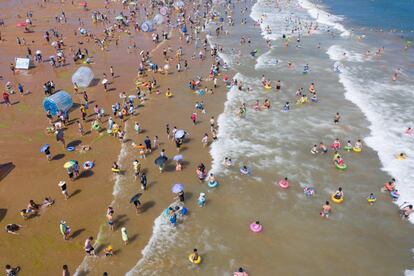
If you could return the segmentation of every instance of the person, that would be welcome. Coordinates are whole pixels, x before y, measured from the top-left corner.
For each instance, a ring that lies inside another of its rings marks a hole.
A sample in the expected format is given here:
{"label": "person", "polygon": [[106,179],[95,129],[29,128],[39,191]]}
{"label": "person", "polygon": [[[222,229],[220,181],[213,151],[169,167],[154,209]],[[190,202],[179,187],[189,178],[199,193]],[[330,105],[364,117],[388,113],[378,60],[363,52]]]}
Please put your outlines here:
{"label": "person", "polygon": [[93,237],[92,236],[88,237],[85,241],[85,243],[84,248],[87,255],[94,256],[95,254],[94,247],[92,245]]}
{"label": "person", "polygon": [[69,273],[68,265],[66,264],[64,264],[62,268],[63,269],[62,274],[62,276],[70,276],[70,271]]}
{"label": "person", "polygon": [[315,143],[311,150],[312,155],[313,154],[317,154],[318,152],[317,146]]}
{"label": "person", "polygon": [[176,199],[177,199],[181,202],[184,202],[185,198],[184,195],[184,191],[181,191],[177,194]]}
{"label": "person", "polygon": [[198,250],[195,248],[193,250],[193,254],[191,256],[192,261],[194,262],[198,260],[199,258]]}
{"label": "person", "polygon": [[134,127],[134,129],[138,135],[141,131],[141,127],[139,123],[137,122],[135,122]]}
{"label": "person", "polygon": [[143,171],[140,177],[141,189],[145,191],[147,186],[147,179],[145,171],[144,173]]}
{"label": "person", "polygon": [[386,191],[390,192],[394,190],[395,190],[395,183],[392,181],[390,181],[386,183],[385,184],[382,189],[382,191],[386,192],[384,191]]}
{"label": "person", "polygon": [[248,275],[241,266],[236,273],[235,271],[233,275],[234,276],[248,276]]}
{"label": "person", "polygon": [[203,147],[207,147],[208,143],[208,135],[209,134],[205,133],[201,141],[203,145]]}
{"label": "person", "polygon": [[17,234],[15,235],[19,234],[16,232],[21,229],[24,226],[17,224],[7,224],[5,227],[6,232],[12,234]]}
{"label": "person", "polygon": [[324,154],[328,152],[328,150],[326,146],[325,146],[323,142],[320,142],[319,147],[319,148]]}
{"label": "person", "polygon": [[18,266],[14,268],[9,264],[6,264],[5,268],[6,276],[16,276],[21,269],[20,266]]}
{"label": "person", "polygon": [[48,161],[51,161],[52,159],[51,155],[50,148],[48,145],[47,147],[44,151],[45,154]]}
{"label": "person", "polygon": [[321,216],[325,218],[328,218],[331,212],[331,207],[329,201],[326,201],[324,205],[322,207],[322,211],[320,213]]}
{"label": "person", "polygon": [[145,151],[151,153],[152,150],[151,141],[150,139],[147,135],[144,141],[146,149],[145,150]]}
{"label": "person", "polygon": [[68,240],[69,239],[69,235],[71,231],[69,226],[67,226],[66,222],[62,220],[59,225],[59,228],[62,235],[64,239],[64,240]]}
{"label": "person", "polygon": [[112,231],[114,230],[114,222],[113,217],[114,211],[113,207],[109,206],[107,209],[106,218],[107,216],[108,224],[109,226]]}
{"label": "person", "polygon": [[360,139],[358,139],[357,142],[356,142],[354,147],[358,149],[362,149],[362,144]]}
{"label": "person", "polygon": [[206,198],[206,194],[202,192],[201,192],[197,201],[197,203],[199,207],[203,207],[205,206]]}
{"label": "person", "polygon": [[128,237],[127,229],[124,227],[122,227],[121,230],[121,235],[123,242],[124,240],[125,245],[129,244],[128,243],[129,238]]}
{"label": "person", "polygon": [[169,220],[171,224],[171,225],[175,227],[177,222],[177,216],[175,212],[173,212],[170,217]]}
{"label": "person", "polygon": [[140,173],[141,167],[141,165],[139,161],[138,160],[134,160],[133,163],[133,168],[134,172],[135,180],[137,179]]}
{"label": "person", "polygon": [[211,116],[209,123],[210,121],[210,125],[211,131],[213,131],[215,127],[215,120],[213,115],[212,118]]}
{"label": "person", "polygon": [[8,94],[5,90],[3,93],[3,100],[4,104],[8,105],[6,106],[11,106],[10,97],[9,92]]}
{"label": "person", "polygon": [[69,197],[69,195],[67,189],[67,185],[65,181],[60,181],[58,184],[59,188],[60,186],[61,191],[65,198],[66,201]]}
{"label": "person", "polygon": [[413,205],[409,204],[411,205],[408,205],[401,209],[401,217],[404,219],[408,219],[410,215],[414,210],[413,209]]}
{"label": "person", "polygon": [[342,186],[341,188],[340,186],[336,192],[335,191],[334,198],[339,200],[343,198],[344,196],[344,194],[342,190]]}
{"label": "person", "polygon": [[334,118],[334,123],[337,124],[338,124],[340,119],[340,115],[339,112],[337,112]]}
{"label": "person", "polygon": [[111,245],[108,245],[104,250],[105,257],[109,257],[113,256],[113,249]]}
{"label": "person", "polygon": [[194,112],[193,112],[190,118],[191,118],[191,119],[193,123],[193,125],[196,125],[197,119],[197,114]]}
{"label": "person", "polygon": [[133,201],[134,207],[135,205],[136,213],[136,214],[140,214],[141,212],[141,202],[137,199]]}

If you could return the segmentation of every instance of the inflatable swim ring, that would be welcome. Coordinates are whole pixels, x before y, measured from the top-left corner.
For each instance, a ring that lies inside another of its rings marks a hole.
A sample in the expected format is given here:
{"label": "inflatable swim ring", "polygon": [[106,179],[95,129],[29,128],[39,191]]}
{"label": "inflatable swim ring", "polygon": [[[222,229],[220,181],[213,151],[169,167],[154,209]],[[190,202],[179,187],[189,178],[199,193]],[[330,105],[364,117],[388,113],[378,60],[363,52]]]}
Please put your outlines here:
{"label": "inflatable swim ring", "polygon": [[344,148],[342,148],[346,151],[351,151],[353,148],[350,146],[344,146]]}
{"label": "inflatable swim ring", "polygon": [[174,95],[170,92],[166,92],[165,95],[166,97],[170,98]]}
{"label": "inflatable swim ring", "polygon": [[120,171],[120,169],[111,168],[112,172],[117,173],[121,172]]}
{"label": "inflatable swim ring", "polygon": [[94,167],[94,162],[92,161],[87,161],[83,163],[83,168],[86,170],[90,169]]}
{"label": "inflatable swim ring", "polygon": [[396,190],[394,190],[390,192],[390,195],[394,201],[398,199],[400,195],[398,191]]}
{"label": "inflatable swim ring", "polygon": [[339,198],[341,199],[337,199],[334,197],[334,193],[331,197],[331,200],[335,203],[339,204],[343,202],[344,201],[344,197]]}
{"label": "inflatable swim ring", "polygon": [[264,89],[268,89],[268,90],[272,88],[270,85],[264,85],[264,87],[263,85]]}
{"label": "inflatable swim ring", "polygon": [[250,224],[250,230],[255,233],[258,233],[262,231],[263,230],[263,226],[260,224],[256,224],[256,222],[254,222]]}
{"label": "inflatable swim ring", "polygon": [[194,257],[194,253],[193,253],[189,255],[189,261],[192,263],[196,264],[200,264],[201,262],[201,256],[198,256],[198,258],[194,260],[193,257]]}
{"label": "inflatable swim ring", "polygon": [[92,128],[94,130],[99,131],[100,127],[99,123],[93,123]]}
{"label": "inflatable swim ring", "polygon": [[404,160],[408,158],[404,155],[402,156],[400,156],[402,155],[397,155],[396,158],[398,160]]}
{"label": "inflatable swim ring", "polygon": [[367,199],[368,203],[370,203],[371,204],[376,202],[376,198],[374,197],[375,198],[369,197]]}
{"label": "inflatable swim ring", "polygon": [[65,149],[67,149],[67,151],[71,152],[75,150],[75,147],[73,146],[69,146]]}
{"label": "inflatable swim ring", "polygon": [[242,167],[240,169],[240,173],[242,173],[244,175],[249,175],[250,173],[250,172],[249,168],[245,169]]}
{"label": "inflatable swim ring", "polygon": [[214,188],[218,186],[218,182],[216,181],[212,182],[208,182],[208,187],[213,188]]}
{"label": "inflatable swim ring", "polygon": [[347,169],[347,165],[345,164],[342,165],[342,166],[337,163],[335,163],[336,168],[340,170],[344,170],[343,171]]}
{"label": "inflatable swim ring", "polygon": [[315,193],[315,189],[312,187],[305,187],[304,190],[304,194],[309,197],[309,196],[313,196]]}
{"label": "inflatable swim ring", "polygon": [[353,151],[357,153],[359,153],[363,150],[361,148],[353,147]]}
{"label": "inflatable swim ring", "polygon": [[289,182],[287,180],[283,179],[278,182],[278,183],[281,188],[286,189],[289,187]]}

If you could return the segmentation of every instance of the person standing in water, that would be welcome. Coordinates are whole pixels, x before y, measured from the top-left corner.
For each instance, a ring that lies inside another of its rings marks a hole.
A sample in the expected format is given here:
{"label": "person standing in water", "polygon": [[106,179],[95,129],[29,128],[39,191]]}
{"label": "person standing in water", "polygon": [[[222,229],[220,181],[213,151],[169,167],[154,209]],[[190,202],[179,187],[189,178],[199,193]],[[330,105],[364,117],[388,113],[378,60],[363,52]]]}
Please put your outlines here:
{"label": "person standing in water", "polygon": [[329,218],[329,216],[331,212],[331,207],[329,201],[326,201],[324,205],[322,207],[322,211],[320,212],[320,216],[325,218]]}
{"label": "person standing in water", "polygon": [[334,123],[337,124],[339,123],[341,117],[340,116],[339,112],[337,112],[334,118]]}

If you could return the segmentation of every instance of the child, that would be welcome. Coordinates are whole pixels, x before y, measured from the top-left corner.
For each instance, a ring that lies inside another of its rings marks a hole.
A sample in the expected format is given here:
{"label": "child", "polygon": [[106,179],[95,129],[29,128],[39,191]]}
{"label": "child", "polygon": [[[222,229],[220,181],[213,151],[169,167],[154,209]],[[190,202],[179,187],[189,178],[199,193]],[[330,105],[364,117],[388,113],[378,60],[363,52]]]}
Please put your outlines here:
{"label": "child", "polygon": [[111,245],[110,245],[104,249],[104,252],[106,257],[110,257],[113,256],[113,249]]}
{"label": "child", "polygon": [[205,193],[200,193],[199,197],[197,201],[198,206],[200,207],[204,207],[204,205],[205,207],[206,197]]}
{"label": "child", "polygon": [[135,122],[134,129],[135,130],[137,134],[139,134],[141,130],[140,124],[137,122]]}
{"label": "child", "polygon": [[121,230],[121,234],[123,242],[124,240],[125,245],[129,244],[128,243],[128,239],[129,240],[127,231],[125,227],[122,227]]}

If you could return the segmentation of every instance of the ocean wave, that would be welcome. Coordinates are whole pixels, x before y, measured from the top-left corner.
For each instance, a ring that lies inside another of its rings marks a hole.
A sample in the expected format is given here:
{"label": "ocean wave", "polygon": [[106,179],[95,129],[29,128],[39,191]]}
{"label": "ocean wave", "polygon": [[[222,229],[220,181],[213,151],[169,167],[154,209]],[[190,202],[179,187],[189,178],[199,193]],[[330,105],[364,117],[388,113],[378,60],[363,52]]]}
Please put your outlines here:
{"label": "ocean wave", "polygon": [[[369,80],[359,77],[362,70],[367,70],[366,67],[359,68],[347,67],[343,67],[339,76],[339,80],[346,90],[345,98],[355,104],[363,113],[369,122],[370,135],[364,139],[367,145],[377,152],[382,165],[382,169],[390,174],[391,176],[396,178],[396,185],[400,193],[400,197],[395,203],[399,205],[409,202],[414,203],[414,162],[409,159],[414,156],[414,144],[411,142],[413,137],[405,135],[404,131],[410,123],[412,119],[411,114],[412,110],[410,107],[414,103],[412,99],[412,92],[414,87],[407,85],[392,85],[389,80],[377,78],[374,80]],[[393,101],[397,100],[393,94],[398,91],[411,97],[406,97],[407,101],[398,103]],[[337,61],[337,56],[331,54],[336,51],[331,49],[333,47],[335,49],[339,46],[333,45],[327,52],[332,60]],[[396,155],[403,151],[409,158],[406,160],[397,160]],[[409,222],[414,223],[414,218],[412,215]]]}

